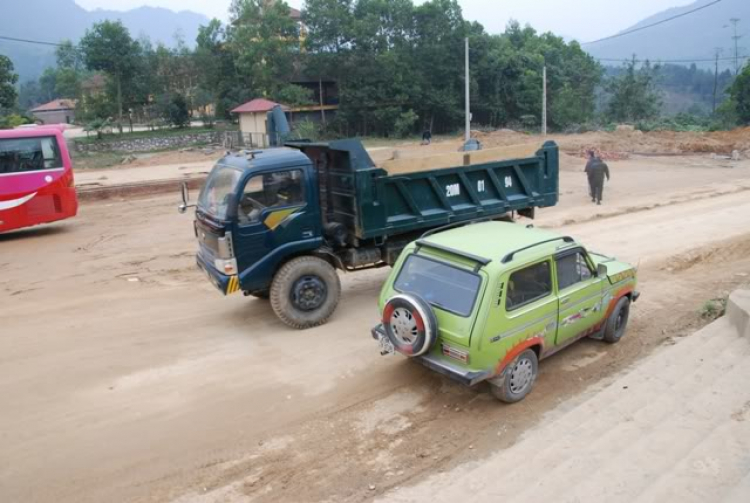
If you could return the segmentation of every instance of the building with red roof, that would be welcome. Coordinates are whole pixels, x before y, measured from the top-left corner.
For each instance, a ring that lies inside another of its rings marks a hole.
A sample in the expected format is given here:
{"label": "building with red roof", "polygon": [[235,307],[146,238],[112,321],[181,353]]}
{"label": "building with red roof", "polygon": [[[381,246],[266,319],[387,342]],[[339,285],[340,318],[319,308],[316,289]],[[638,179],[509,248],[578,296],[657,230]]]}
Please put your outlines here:
{"label": "building with red roof", "polygon": [[39,121],[44,124],[72,124],[75,120],[76,101],[69,99],[58,99],[39,106],[31,110],[31,114]]}
{"label": "building with red roof", "polygon": [[267,134],[267,113],[271,111],[275,106],[280,105],[285,112],[289,111],[289,107],[263,98],[258,98],[237,107],[230,112],[234,114],[238,114],[239,118],[240,129],[243,134],[254,134],[263,135]]}

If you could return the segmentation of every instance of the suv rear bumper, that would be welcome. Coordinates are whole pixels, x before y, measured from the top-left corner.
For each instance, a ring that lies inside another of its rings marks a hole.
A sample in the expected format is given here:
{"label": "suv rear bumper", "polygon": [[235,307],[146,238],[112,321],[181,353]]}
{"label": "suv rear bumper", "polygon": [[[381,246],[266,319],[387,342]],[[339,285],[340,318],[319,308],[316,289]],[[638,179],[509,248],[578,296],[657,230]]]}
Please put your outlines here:
{"label": "suv rear bumper", "polygon": [[[490,371],[473,371],[454,365],[449,362],[431,355],[426,355],[418,357],[411,358],[428,368],[466,386],[472,386],[490,378],[492,374]],[[387,336],[382,324],[379,324],[370,331],[372,336],[376,341]]]}

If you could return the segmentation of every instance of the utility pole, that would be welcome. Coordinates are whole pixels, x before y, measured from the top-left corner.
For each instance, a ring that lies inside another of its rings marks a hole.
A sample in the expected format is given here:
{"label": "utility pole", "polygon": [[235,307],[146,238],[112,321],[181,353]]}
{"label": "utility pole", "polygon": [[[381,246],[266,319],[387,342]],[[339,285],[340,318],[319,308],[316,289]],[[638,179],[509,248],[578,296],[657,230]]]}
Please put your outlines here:
{"label": "utility pole", "polygon": [[469,39],[468,36],[465,40],[465,144],[470,140],[470,126],[471,122],[470,101],[470,82],[469,59]]}
{"label": "utility pole", "polygon": [[323,76],[319,77],[319,102],[321,110],[321,116],[323,127],[327,126],[326,122],[326,118],[324,106],[323,88],[322,81],[322,77]]}
{"label": "utility pole", "polygon": [[542,123],[542,132],[543,136],[547,137],[547,70],[546,65],[543,68],[543,100]]}
{"label": "utility pole", "polygon": [[713,94],[713,113],[715,114],[717,106],[718,79],[719,59],[722,52],[722,48],[715,48],[715,78]]}
{"label": "utility pole", "polygon": [[735,70],[735,75],[738,76],[740,67],[739,62],[739,40],[743,37],[738,34],[738,25],[741,19],[737,18],[733,18],[729,21],[733,24],[733,34],[732,38],[734,42],[734,48]]}

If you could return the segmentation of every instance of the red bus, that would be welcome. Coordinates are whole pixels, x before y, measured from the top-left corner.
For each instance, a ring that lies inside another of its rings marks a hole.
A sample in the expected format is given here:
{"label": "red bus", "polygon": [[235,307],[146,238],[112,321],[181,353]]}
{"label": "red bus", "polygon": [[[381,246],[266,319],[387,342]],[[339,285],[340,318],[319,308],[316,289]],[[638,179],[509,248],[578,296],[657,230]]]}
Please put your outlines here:
{"label": "red bus", "polygon": [[77,214],[78,205],[70,156],[63,134],[63,127],[47,126],[40,126],[10,130],[0,130],[0,232],[12,230],[69,218]]}

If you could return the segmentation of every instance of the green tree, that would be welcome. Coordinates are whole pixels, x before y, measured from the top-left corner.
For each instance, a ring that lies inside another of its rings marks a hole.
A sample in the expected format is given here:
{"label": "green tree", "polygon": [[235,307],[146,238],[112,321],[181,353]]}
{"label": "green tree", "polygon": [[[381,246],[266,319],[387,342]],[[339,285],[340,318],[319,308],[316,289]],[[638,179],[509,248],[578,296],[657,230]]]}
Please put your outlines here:
{"label": "green tree", "polygon": [[743,124],[750,124],[750,65],[747,65],[737,78],[730,89],[731,101],[733,103],[737,118]]}
{"label": "green tree", "polygon": [[128,31],[120,21],[106,21],[96,24],[89,30],[81,40],[80,45],[88,70],[101,71],[109,76],[115,87],[118,121],[120,129],[122,132],[123,102],[123,87],[131,83],[137,73],[139,56],[141,52],[140,44],[132,39]]}
{"label": "green tree", "polygon": [[626,65],[624,73],[620,76],[609,79],[605,87],[610,99],[607,112],[610,119],[616,122],[622,122],[633,123],[639,121],[653,119],[660,114],[661,100],[656,87],[656,77],[659,67],[653,67],[647,62],[640,69],[636,69],[636,63],[635,59]]}
{"label": "green tree", "polygon": [[19,103],[19,108],[24,111],[27,111],[41,104],[42,103],[41,92],[38,81],[30,80],[21,84],[19,91],[19,95],[18,99]]}
{"label": "green tree", "polygon": [[15,86],[18,80],[18,75],[14,73],[14,66],[10,59],[4,55],[0,55],[0,114],[5,114],[6,110],[15,108],[18,96]]}
{"label": "green tree", "polygon": [[180,129],[189,126],[190,122],[190,115],[187,101],[183,95],[179,94],[175,94],[170,100],[166,108],[166,113],[164,118],[167,123]]}
{"label": "green tree", "polygon": [[298,28],[290,15],[290,8],[284,1],[250,0],[233,0],[230,8],[231,28],[227,33],[228,41],[235,56],[238,69],[247,80],[252,90],[263,96],[273,96],[292,74],[294,57],[299,51],[299,37]]}
{"label": "green tree", "polygon": [[288,106],[293,107],[311,105],[315,103],[313,99],[314,94],[311,90],[301,86],[292,84],[289,84],[279,89],[279,90],[274,97],[276,101]]}

